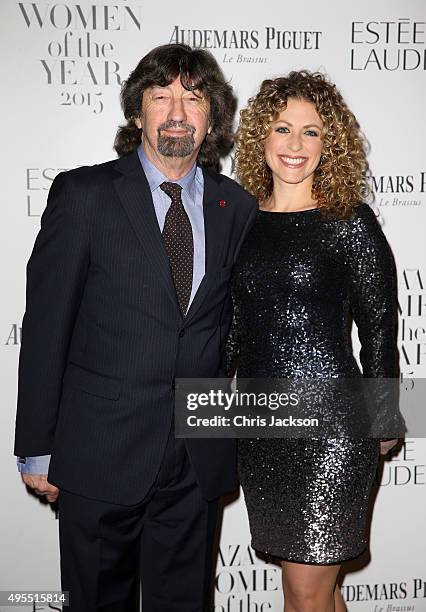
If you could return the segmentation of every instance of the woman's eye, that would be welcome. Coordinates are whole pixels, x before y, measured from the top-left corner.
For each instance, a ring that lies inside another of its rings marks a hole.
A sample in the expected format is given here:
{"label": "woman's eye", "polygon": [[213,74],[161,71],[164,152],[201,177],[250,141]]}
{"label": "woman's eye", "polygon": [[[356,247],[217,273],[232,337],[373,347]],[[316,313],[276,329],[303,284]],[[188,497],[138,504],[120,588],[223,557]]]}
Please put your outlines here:
{"label": "woman's eye", "polygon": [[318,137],[318,133],[314,130],[307,130],[305,133],[310,136]]}
{"label": "woman's eye", "polygon": [[275,130],[279,133],[288,133],[289,131],[288,127],[279,127]]}

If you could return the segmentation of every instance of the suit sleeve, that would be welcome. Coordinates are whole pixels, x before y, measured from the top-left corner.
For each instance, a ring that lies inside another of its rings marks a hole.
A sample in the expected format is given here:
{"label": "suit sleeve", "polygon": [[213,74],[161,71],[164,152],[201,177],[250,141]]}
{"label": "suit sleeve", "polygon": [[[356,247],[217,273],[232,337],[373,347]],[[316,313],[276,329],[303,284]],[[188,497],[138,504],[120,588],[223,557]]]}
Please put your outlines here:
{"label": "suit sleeve", "polygon": [[85,201],[87,191],[77,187],[71,173],[61,173],[54,181],[50,190],[46,208],[41,219],[41,226],[27,268],[26,308],[22,326],[22,341],[19,361],[17,414],[16,419],[15,454],[19,456],[49,455],[51,451],[55,430],[62,387],[62,379],[75,320],[83,293],[89,265],[89,233]]}

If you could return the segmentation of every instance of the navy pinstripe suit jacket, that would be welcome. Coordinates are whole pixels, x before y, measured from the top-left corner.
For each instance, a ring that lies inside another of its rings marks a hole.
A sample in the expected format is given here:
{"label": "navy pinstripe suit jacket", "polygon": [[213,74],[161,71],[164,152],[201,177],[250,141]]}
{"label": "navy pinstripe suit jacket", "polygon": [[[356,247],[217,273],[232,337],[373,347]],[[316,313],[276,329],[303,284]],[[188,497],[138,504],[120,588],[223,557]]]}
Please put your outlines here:
{"label": "navy pinstripe suit jacket", "polygon": [[[58,175],[52,185],[33,251],[27,267],[27,298],[20,353],[15,455],[27,456],[51,454],[49,482],[69,491],[96,499],[130,505],[142,500],[155,479],[169,432],[174,408],[174,379],[180,377],[214,377],[223,375],[221,368],[224,345],[231,320],[229,282],[232,266],[257,208],[255,200],[230,178],[204,169],[204,211],[206,246],[206,274],[185,318],[181,316],[166,254],[156,218],[149,187],[136,152],[122,158],[95,166],[78,168]],[[236,487],[235,443],[231,440],[190,439],[186,444],[205,498],[212,499]]]}

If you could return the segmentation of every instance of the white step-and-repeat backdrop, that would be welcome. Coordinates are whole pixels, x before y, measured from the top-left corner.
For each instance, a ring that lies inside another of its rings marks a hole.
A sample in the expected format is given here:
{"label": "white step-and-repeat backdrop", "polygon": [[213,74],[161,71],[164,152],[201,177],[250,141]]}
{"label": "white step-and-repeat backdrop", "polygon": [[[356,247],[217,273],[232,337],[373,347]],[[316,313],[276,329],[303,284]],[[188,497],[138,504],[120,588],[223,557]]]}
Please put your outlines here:
{"label": "white step-and-repeat backdrop", "polygon": [[[57,519],[51,508],[27,493],[18,476],[12,454],[16,396],[16,374],[24,303],[25,269],[53,177],[60,171],[113,158],[112,141],[122,117],[119,102],[120,85],[142,56],[153,47],[167,42],[184,42],[211,50],[234,86],[241,107],[264,78],[303,68],[323,70],[338,84],[371,143],[370,158],[377,211],[396,257],[399,274],[401,371],[405,377],[426,377],[426,113],[426,0],[291,1],[265,0],[261,3],[242,0],[140,2],[136,0],[15,1],[3,0],[0,6],[0,52],[2,92],[2,180],[0,358],[1,390],[0,431],[1,474],[0,589],[59,589]],[[350,612],[426,612],[426,442],[421,437],[407,439],[401,451],[383,464],[378,476],[371,516],[370,553],[345,568],[342,591]],[[216,612],[260,612],[282,610],[279,566],[263,563],[251,548],[244,501],[241,496],[225,508],[217,570],[215,606]],[[21,610],[49,610],[46,605]]]}

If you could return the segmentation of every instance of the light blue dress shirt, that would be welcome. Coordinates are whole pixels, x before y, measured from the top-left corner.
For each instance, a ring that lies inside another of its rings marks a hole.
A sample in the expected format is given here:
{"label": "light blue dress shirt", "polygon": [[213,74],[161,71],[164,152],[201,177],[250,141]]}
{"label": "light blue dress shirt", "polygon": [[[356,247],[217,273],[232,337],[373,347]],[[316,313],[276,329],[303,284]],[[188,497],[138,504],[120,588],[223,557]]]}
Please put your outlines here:
{"label": "light blue dress shirt", "polygon": [[[193,282],[189,305],[190,305],[205,274],[205,236],[203,207],[204,179],[202,169],[195,164],[183,178],[176,181],[182,188],[181,196],[183,205],[188,216],[192,227],[194,251],[193,264]],[[160,231],[162,232],[167,211],[171,204],[170,197],[159,188],[162,182],[170,180],[146,157],[142,144],[138,149],[139,158],[147,179],[151,192],[155,211]],[[23,474],[48,474],[50,455],[17,458],[18,470]]]}

